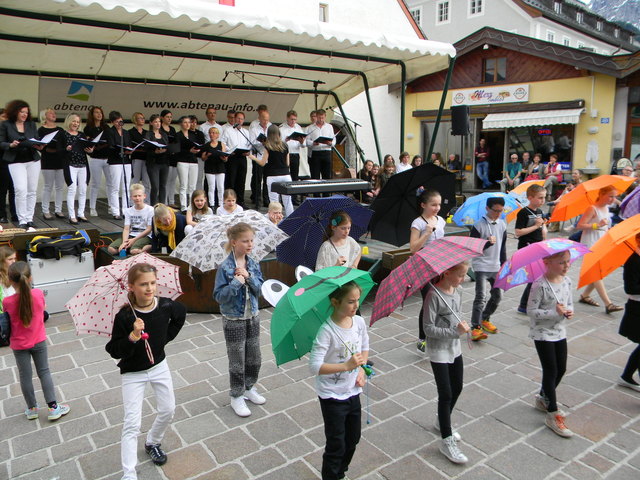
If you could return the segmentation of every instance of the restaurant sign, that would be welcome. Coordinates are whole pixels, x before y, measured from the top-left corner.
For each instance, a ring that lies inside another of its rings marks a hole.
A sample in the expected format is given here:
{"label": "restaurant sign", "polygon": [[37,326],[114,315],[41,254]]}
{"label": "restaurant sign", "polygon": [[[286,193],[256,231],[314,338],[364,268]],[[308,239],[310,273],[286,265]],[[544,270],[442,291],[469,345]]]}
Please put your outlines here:
{"label": "restaurant sign", "polygon": [[477,105],[498,104],[511,103],[528,102],[529,98],[529,84],[520,84],[518,85],[506,85],[457,90],[452,90],[452,105]]}

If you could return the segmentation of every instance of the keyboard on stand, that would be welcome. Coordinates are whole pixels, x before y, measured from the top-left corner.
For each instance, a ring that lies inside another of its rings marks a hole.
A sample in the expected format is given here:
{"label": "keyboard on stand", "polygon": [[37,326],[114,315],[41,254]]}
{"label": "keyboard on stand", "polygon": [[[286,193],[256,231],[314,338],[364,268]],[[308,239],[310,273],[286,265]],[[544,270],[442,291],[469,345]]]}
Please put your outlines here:
{"label": "keyboard on stand", "polygon": [[323,180],[307,180],[301,181],[279,182],[273,183],[271,187],[272,191],[284,195],[293,195],[323,193],[330,193],[349,192],[370,190],[371,186],[369,182],[360,179],[346,178],[347,179]]}

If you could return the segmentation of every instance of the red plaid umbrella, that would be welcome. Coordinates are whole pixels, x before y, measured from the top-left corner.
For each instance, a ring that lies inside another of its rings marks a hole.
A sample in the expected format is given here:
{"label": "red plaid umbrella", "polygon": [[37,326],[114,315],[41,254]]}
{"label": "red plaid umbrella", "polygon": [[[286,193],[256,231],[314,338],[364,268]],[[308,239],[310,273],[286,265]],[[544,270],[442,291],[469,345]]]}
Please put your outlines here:
{"label": "red plaid umbrella", "polygon": [[466,260],[482,254],[487,240],[472,237],[450,236],[441,238],[429,243],[405,262],[394,270],[381,282],[374,302],[370,325],[381,318],[388,316],[398,307],[403,304],[404,300],[422,288],[428,281],[452,267]]}

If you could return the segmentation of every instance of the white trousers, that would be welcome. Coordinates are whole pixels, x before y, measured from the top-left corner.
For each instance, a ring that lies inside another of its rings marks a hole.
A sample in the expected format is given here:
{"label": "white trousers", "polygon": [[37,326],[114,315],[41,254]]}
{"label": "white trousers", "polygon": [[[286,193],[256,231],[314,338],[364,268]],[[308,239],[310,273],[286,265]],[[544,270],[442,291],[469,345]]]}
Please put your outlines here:
{"label": "white trousers", "polygon": [[156,407],[157,415],[146,437],[146,444],[160,444],[173,417],[175,409],[175,400],[173,384],[167,361],[163,361],[146,371],[126,373],[122,375],[122,390],[124,413],[124,419],[121,443],[121,460],[124,473],[122,480],[137,480],[136,468],[137,462],[137,438],[140,432],[145,389],[146,385],[150,384],[154,391],[156,399]]}
{"label": "white trousers", "polygon": [[43,214],[50,214],[50,203],[52,190],[55,189],[55,199],[54,203],[55,209],[55,213],[61,214],[64,194],[64,190],[65,182],[63,169],[57,169],[53,170],[47,169],[43,169],[41,172],[44,179],[41,199],[42,205],[42,210]]}
{"label": "white trousers", "polygon": [[[129,189],[131,186],[131,165],[126,165],[118,164],[116,165],[109,165],[109,181],[107,185],[107,190],[109,207],[111,215],[120,215],[122,211],[127,208],[128,202]],[[121,203],[119,201],[118,196],[120,195]]]}
{"label": "white trousers", "polygon": [[[271,202],[278,202],[280,194],[278,193],[272,192],[271,187],[273,183],[282,182],[288,182],[292,181],[291,175],[280,175],[278,176],[270,176],[266,178],[267,187],[269,198]],[[293,211],[293,206],[290,195],[281,195],[283,203],[285,216],[289,216]]]}
{"label": "white trousers", "polygon": [[37,189],[41,166],[40,160],[23,163],[13,163],[9,164],[9,170],[14,187],[16,211],[20,225],[33,221],[34,212],[36,203]]}
{"label": "white trousers", "polygon": [[[67,198],[67,206],[69,218],[73,219],[79,217],[85,217],[86,195],[86,191],[87,187],[86,183],[87,177],[87,171],[85,167],[78,167],[70,166],[69,168],[71,179],[73,183],[68,187]],[[75,203],[76,192],[78,195],[78,207],[77,214],[76,216]]]}
{"label": "white trousers", "polygon": [[178,176],[178,171],[177,167],[171,167],[170,165],[168,174],[166,191],[167,197],[166,199],[159,199],[159,201],[168,205],[174,204],[175,200],[176,188],[176,180]]}
{"label": "white trousers", "polygon": [[177,166],[179,181],[180,179],[180,191],[179,189],[180,205],[181,211],[185,211],[189,205],[191,193],[196,189],[198,169],[197,163],[178,162]]}
{"label": "white trousers", "polygon": [[90,194],[89,201],[90,209],[96,210],[96,204],[102,179],[103,173],[105,177],[105,184],[107,188],[107,196],[108,194],[108,187],[110,179],[109,177],[110,173],[109,166],[106,159],[97,159],[89,157],[88,161],[90,170]]}
{"label": "white trousers", "polygon": [[205,176],[204,169],[204,162],[205,161],[200,158],[197,159],[198,164],[198,168],[197,179],[196,185],[197,189],[203,190],[204,188],[204,180]]}
{"label": "white trousers", "polygon": [[149,176],[147,170],[146,165],[146,161],[138,159],[134,159],[132,162],[132,177],[131,184],[140,183],[145,187],[145,191],[147,195],[147,200],[144,202],[148,203],[150,199],[148,199],[151,189],[151,185]]}
{"label": "white trousers", "polygon": [[225,173],[219,174],[206,174],[206,178],[208,183],[208,195],[209,201],[212,207],[214,205],[215,193],[216,188],[217,190],[217,195],[218,205],[221,206],[223,205],[223,195],[224,191]]}

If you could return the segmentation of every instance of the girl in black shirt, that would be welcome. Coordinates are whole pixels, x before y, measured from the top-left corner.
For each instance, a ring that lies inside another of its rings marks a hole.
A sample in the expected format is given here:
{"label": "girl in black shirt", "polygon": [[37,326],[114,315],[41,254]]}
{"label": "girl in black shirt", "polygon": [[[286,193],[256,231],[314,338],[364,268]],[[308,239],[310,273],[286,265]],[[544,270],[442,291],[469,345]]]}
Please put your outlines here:
{"label": "girl in black shirt", "polygon": [[[270,202],[277,202],[279,194],[271,191],[271,185],[276,182],[281,182],[292,181],[289,168],[289,153],[287,145],[281,140],[280,130],[277,126],[272,124],[267,128],[267,138],[264,144],[265,148],[261,159],[250,154],[250,158],[260,165],[264,166],[264,170]],[[282,202],[284,206],[286,216],[290,215],[293,211],[293,206],[290,195],[282,195]]]}

